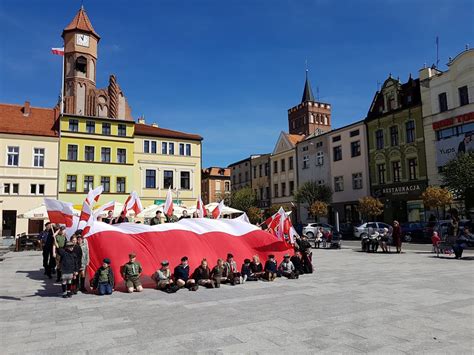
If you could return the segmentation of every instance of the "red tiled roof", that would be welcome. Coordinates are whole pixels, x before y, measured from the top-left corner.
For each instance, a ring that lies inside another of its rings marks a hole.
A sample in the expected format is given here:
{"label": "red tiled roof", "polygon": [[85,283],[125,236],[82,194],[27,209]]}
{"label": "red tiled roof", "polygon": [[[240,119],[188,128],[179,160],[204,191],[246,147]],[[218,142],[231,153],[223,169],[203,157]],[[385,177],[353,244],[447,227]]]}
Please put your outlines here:
{"label": "red tiled roof", "polygon": [[[231,178],[230,177],[231,175],[231,170],[230,168],[212,167],[208,167],[210,168],[203,169],[203,174],[207,176],[218,176],[222,177],[222,176]],[[223,174],[220,174],[220,172],[223,172]]]}
{"label": "red tiled roof", "polygon": [[186,133],[157,127],[151,125],[136,123],[135,126],[135,135],[146,136],[160,137],[181,139],[196,140],[204,140],[200,135]]}
{"label": "red tiled roof", "polygon": [[81,7],[81,8],[76,15],[69,25],[63,30],[63,36],[65,32],[77,30],[81,30],[87,32],[88,32],[94,35],[99,39],[100,39],[100,37],[95,31],[83,7]]}
{"label": "red tiled roof", "polygon": [[47,108],[29,107],[29,114],[27,114],[29,103],[25,103],[25,105],[7,104],[0,103],[0,133],[41,136],[58,137],[56,124],[57,112],[53,109]]}

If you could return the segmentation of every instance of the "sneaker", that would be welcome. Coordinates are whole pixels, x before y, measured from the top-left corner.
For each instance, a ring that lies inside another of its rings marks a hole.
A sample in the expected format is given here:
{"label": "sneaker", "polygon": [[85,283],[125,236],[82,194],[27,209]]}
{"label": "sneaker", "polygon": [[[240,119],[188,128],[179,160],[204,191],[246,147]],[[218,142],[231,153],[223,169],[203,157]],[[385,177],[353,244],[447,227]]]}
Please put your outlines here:
{"label": "sneaker", "polygon": [[63,298],[68,298],[68,295],[67,294],[63,294],[62,297]]}

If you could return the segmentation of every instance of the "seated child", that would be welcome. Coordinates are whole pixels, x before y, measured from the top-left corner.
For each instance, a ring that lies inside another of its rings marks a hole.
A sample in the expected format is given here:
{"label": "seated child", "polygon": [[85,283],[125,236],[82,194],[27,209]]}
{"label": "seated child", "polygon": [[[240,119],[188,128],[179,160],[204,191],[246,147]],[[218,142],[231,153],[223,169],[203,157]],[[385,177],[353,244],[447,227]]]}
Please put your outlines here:
{"label": "seated child", "polygon": [[245,258],[244,263],[241,268],[242,282],[244,283],[247,281],[258,281],[258,277],[252,275],[251,264],[251,263],[250,259],[246,259]]}
{"label": "seated child", "polygon": [[262,278],[264,274],[263,267],[263,266],[260,261],[258,255],[254,255],[252,259],[253,259],[250,265],[251,271],[252,271],[251,275],[254,277],[258,278]]}
{"label": "seated child", "polygon": [[284,257],[283,261],[279,264],[278,271],[279,271],[281,275],[286,277],[289,279],[294,279],[298,278],[298,273],[295,269],[295,267],[290,259],[290,255],[286,254]]}
{"label": "seated child", "polygon": [[168,293],[172,293],[177,291],[177,287],[174,284],[169,266],[169,262],[166,260],[161,261],[161,268],[156,271],[151,278],[156,282],[156,289],[164,291]]}
{"label": "seated child", "polygon": [[189,277],[189,271],[188,258],[189,257],[185,256],[181,258],[181,264],[175,267],[174,272],[174,277],[176,285],[181,288],[184,287],[188,288],[191,291],[196,291],[198,290],[198,286],[195,281],[195,280]]}
{"label": "seated child", "polygon": [[264,279],[268,280],[269,281],[274,281],[274,280],[277,276],[277,263],[275,259],[274,255],[268,255],[268,260],[266,261],[264,271],[265,269]]}
{"label": "seated child", "polygon": [[122,276],[125,281],[127,289],[129,293],[133,293],[135,289],[138,293],[144,290],[140,281],[140,277],[142,272],[142,268],[140,263],[136,261],[136,253],[129,253],[129,262],[122,266],[122,271],[121,269]]}
{"label": "seated child", "polygon": [[204,286],[208,288],[214,288],[215,286],[215,281],[211,279],[211,271],[208,265],[207,261],[204,257],[201,262],[200,267],[196,268],[193,274],[193,278],[194,278],[198,285]]}
{"label": "seated child", "polygon": [[109,258],[104,258],[102,266],[97,270],[91,283],[91,287],[97,290],[98,295],[108,295],[112,294],[114,287],[114,277],[113,272],[110,266],[111,262]]}
{"label": "seated child", "polygon": [[218,258],[220,259],[217,260],[217,265],[213,268],[211,273],[211,277],[215,283],[215,288],[219,288],[221,283],[224,283],[227,278],[224,274],[225,273],[225,269],[223,259]]}
{"label": "seated child", "polygon": [[233,258],[233,255],[230,253],[228,253],[227,258],[227,262],[224,264],[225,270],[224,274],[227,278],[226,282],[228,282],[232,285],[240,284],[241,282],[241,276],[239,272],[238,273],[237,265]]}

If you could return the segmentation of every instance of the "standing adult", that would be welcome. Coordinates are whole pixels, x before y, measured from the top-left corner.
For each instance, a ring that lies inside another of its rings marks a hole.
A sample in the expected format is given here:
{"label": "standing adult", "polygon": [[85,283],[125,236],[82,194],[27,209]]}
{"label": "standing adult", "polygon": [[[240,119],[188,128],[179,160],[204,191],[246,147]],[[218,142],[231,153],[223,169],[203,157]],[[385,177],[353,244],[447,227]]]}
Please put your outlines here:
{"label": "standing adult", "polygon": [[151,219],[150,224],[151,226],[161,224],[161,213],[163,213],[159,210],[157,210],[154,217]]}
{"label": "standing adult", "polygon": [[42,239],[43,257],[43,261],[44,273],[50,280],[52,277],[52,273],[56,265],[56,261],[53,255],[53,251],[54,239],[52,225],[50,222],[46,223],[44,231],[41,233]]}
{"label": "standing adult", "polygon": [[62,277],[61,264],[61,253],[59,253],[59,250],[64,249],[65,245],[67,241],[66,232],[65,234],[66,227],[62,224],[56,231],[53,235],[54,239],[53,250],[53,254],[56,259],[57,277],[56,282],[61,282]]}
{"label": "standing adult", "polygon": [[113,224],[114,219],[113,216],[113,211],[108,211],[107,217],[102,220],[104,223],[109,224]]}
{"label": "standing adult", "polygon": [[120,214],[120,216],[115,219],[114,224],[117,224],[129,222],[128,218],[126,216],[126,211],[122,211]]}
{"label": "standing adult", "polygon": [[89,256],[89,250],[87,241],[84,238],[81,233],[81,235],[78,235],[77,240],[78,245],[80,246],[82,250],[81,265],[78,277],[79,277],[79,290],[84,293],[88,292],[87,291],[85,287],[86,268],[89,264],[90,259]]}
{"label": "standing adult", "polygon": [[396,247],[396,251],[397,253],[401,253],[402,243],[402,230],[400,225],[398,221],[394,219],[393,223],[392,236],[393,242]]}

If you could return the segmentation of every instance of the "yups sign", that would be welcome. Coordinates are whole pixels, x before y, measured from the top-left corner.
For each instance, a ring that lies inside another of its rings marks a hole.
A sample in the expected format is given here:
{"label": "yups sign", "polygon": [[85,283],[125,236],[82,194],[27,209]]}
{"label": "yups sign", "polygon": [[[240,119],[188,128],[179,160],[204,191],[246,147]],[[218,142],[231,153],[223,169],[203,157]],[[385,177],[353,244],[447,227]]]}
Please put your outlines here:
{"label": "yups sign", "polygon": [[437,166],[439,167],[443,166],[453,159],[459,154],[465,153],[470,151],[474,151],[474,132],[470,132],[463,135],[455,136],[446,139],[440,140],[436,142],[436,156]]}

